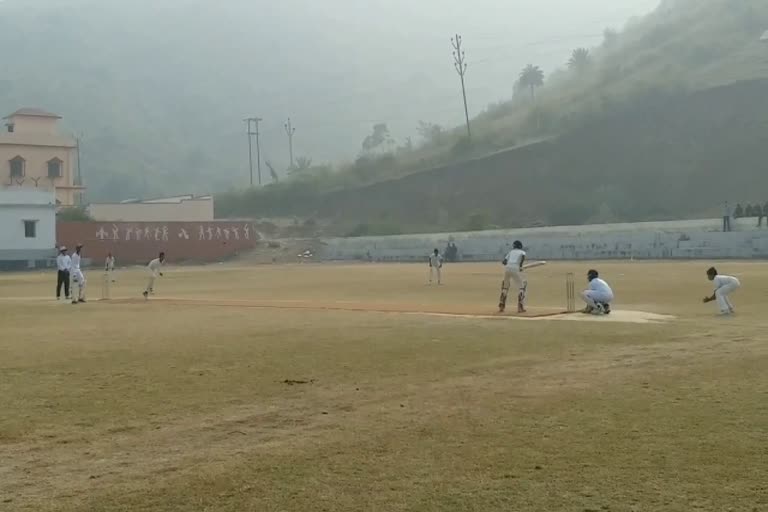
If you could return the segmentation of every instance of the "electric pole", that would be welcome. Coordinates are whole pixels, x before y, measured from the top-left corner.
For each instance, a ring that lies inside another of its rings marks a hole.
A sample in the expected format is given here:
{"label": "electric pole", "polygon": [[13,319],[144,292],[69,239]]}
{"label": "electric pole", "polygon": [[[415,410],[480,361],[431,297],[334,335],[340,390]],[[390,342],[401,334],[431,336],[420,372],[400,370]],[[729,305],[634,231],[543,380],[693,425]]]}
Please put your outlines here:
{"label": "electric pole", "polygon": [[[81,159],[81,144],[82,134],[78,134],[76,138],[76,151],[77,165],[75,181],[75,186],[82,186],[83,182],[82,180]],[[84,195],[82,189],[79,189],[78,194],[78,205],[81,206],[83,205]]]}
{"label": "electric pole", "polygon": [[[253,117],[242,120],[247,123],[247,130],[249,153],[250,184],[253,188],[253,166],[252,143],[252,137],[256,135],[257,161],[258,183],[261,187],[262,182],[259,134],[259,123],[263,119],[256,117]],[[251,127],[255,126],[255,130]]]}
{"label": "electric pole", "polygon": [[462,47],[462,37],[457,34],[451,40],[453,51],[454,62],[455,68],[460,78],[461,83],[465,115],[468,138],[471,138],[470,120],[469,120],[467,100],[465,84],[465,74],[467,70],[467,65],[465,59],[465,53]]}
{"label": "electric pole", "polygon": [[296,130],[292,125],[290,117],[289,117],[286,124],[284,125],[286,133],[288,137],[289,149],[290,165],[290,169],[294,168],[293,142],[293,136]]}

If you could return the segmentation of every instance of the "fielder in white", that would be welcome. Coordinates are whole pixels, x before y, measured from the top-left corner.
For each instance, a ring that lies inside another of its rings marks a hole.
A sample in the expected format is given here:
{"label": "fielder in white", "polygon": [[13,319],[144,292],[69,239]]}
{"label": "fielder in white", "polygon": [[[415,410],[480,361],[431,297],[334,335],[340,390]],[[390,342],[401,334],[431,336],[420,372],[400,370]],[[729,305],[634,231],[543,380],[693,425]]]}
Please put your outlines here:
{"label": "fielder in white", "polygon": [[[83,246],[82,244],[78,244],[75,249],[75,253],[71,257],[72,299],[72,304],[85,303],[86,301],[85,297],[86,281],[85,277],[81,269],[81,255]],[[77,286],[77,294],[75,294],[74,286]]]}
{"label": "fielder in white", "polygon": [[105,279],[110,280],[115,283],[114,275],[115,263],[115,258],[111,252],[109,252],[106,257],[105,262]]}
{"label": "fielder in white", "polygon": [[714,283],[714,293],[710,296],[704,298],[702,302],[707,303],[717,300],[721,315],[732,315],[735,311],[733,305],[730,301],[729,295],[741,287],[741,283],[737,278],[730,276],[718,274],[716,268],[712,267],[707,270],[708,279]]}
{"label": "fielder in white", "polygon": [[589,288],[581,293],[581,297],[587,305],[582,313],[599,315],[610,314],[611,310],[610,304],[614,298],[614,294],[607,282],[600,278],[597,270],[589,270],[587,276],[589,284]]}
{"label": "fielder in white", "polygon": [[441,271],[443,264],[443,257],[439,253],[439,249],[434,249],[433,253],[429,257],[429,261],[430,273],[429,282],[431,285],[436,276],[436,281],[438,285],[442,285],[441,278]]}
{"label": "fielder in white", "polygon": [[504,312],[506,308],[507,296],[513,280],[518,290],[517,303],[518,313],[526,313],[525,303],[527,292],[527,280],[524,273],[524,265],[526,253],[523,249],[523,243],[516,240],[513,244],[513,249],[507,254],[502,263],[505,267],[505,271],[501,289],[501,293],[499,303],[499,312]]}
{"label": "fielder in white", "polygon": [[154,293],[154,283],[158,276],[162,277],[163,275],[161,270],[164,264],[165,258],[165,253],[160,251],[158,258],[154,259],[146,266],[149,273],[148,283],[143,295],[145,299],[148,299],[149,295]]}

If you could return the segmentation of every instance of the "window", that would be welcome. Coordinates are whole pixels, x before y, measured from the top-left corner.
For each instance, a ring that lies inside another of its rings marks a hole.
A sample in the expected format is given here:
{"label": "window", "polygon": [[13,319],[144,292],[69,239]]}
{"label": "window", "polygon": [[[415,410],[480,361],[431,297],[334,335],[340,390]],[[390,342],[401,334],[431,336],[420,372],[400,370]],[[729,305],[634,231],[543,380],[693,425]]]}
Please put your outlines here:
{"label": "window", "polygon": [[10,133],[14,133],[14,125],[15,124],[9,123],[5,126],[7,126],[7,132]]}
{"label": "window", "polygon": [[24,220],[25,238],[36,238],[36,232],[37,220]]}
{"label": "window", "polygon": [[25,161],[22,157],[17,156],[10,161],[10,178],[23,178],[25,174]]}
{"label": "window", "polygon": [[60,178],[62,175],[62,160],[58,159],[59,158],[55,158],[47,162],[48,168],[48,178],[51,179]]}

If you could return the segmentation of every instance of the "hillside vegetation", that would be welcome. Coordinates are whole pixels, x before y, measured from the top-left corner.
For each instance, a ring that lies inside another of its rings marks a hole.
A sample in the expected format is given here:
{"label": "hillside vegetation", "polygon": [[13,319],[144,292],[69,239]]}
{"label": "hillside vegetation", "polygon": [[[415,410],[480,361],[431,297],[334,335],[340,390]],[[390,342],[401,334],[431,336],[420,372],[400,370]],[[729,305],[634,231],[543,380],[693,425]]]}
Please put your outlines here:
{"label": "hillside vegetation", "polygon": [[295,215],[329,221],[340,234],[381,234],[427,230],[451,230],[637,220],[654,220],[719,214],[723,199],[764,203],[768,198],[768,80],[754,80],[696,92],[664,96],[653,95],[635,103],[633,107],[589,123],[554,140],[538,143],[486,157],[371,185],[316,194],[309,185],[291,187],[291,193],[302,194],[297,202],[281,196],[279,190],[259,196],[258,204],[251,197],[244,206],[259,205],[261,211],[274,215]]}
{"label": "hillside vegetation", "polygon": [[331,221],[339,232],[357,225],[357,233],[402,231],[618,220],[642,220],[712,213],[725,194],[737,200],[767,194],[753,187],[766,184],[761,176],[768,133],[768,91],[762,77],[768,77],[768,45],[758,40],[768,26],[768,3],[757,0],[680,0],[663,2],[653,14],[630,22],[621,34],[608,31],[600,48],[589,49],[586,61],[549,76],[545,87],[517,87],[515,97],[488,110],[473,120],[473,140],[464,139],[463,127],[439,134],[420,148],[407,147],[384,153],[364,154],[353,164],[342,169],[311,168],[295,172],[291,181],[219,198],[221,215],[293,215]]}

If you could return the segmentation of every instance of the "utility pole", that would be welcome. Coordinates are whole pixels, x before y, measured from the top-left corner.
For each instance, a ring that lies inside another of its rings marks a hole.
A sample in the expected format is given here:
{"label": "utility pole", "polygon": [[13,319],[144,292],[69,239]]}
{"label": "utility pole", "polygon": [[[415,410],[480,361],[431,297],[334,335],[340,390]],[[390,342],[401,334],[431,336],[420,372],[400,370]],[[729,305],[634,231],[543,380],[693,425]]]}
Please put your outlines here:
{"label": "utility pole", "polygon": [[469,120],[467,100],[465,84],[465,74],[467,70],[467,65],[465,59],[465,53],[462,47],[462,37],[457,34],[451,40],[453,51],[454,62],[455,68],[460,78],[461,83],[465,115],[468,138],[471,138],[470,120]]}
{"label": "utility pole", "polygon": [[[75,181],[75,186],[82,186],[83,182],[82,180],[81,165],[81,142],[82,134],[78,134],[76,138],[76,149],[77,167]],[[80,188],[78,195],[78,203],[81,207],[83,203],[83,192]]]}
{"label": "utility pole", "polygon": [[286,133],[288,137],[289,148],[290,164],[290,169],[294,168],[293,143],[293,136],[296,130],[292,125],[290,117],[289,117],[286,124],[284,125]]}
{"label": "utility pole", "polygon": [[[257,159],[258,184],[262,186],[261,160],[260,156],[259,123],[263,120],[258,117],[252,117],[242,120],[247,123],[247,131],[249,151],[250,186],[253,187],[253,166],[252,143],[252,138],[255,134],[256,139]],[[255,126],[255,130],[251,127]]]}

